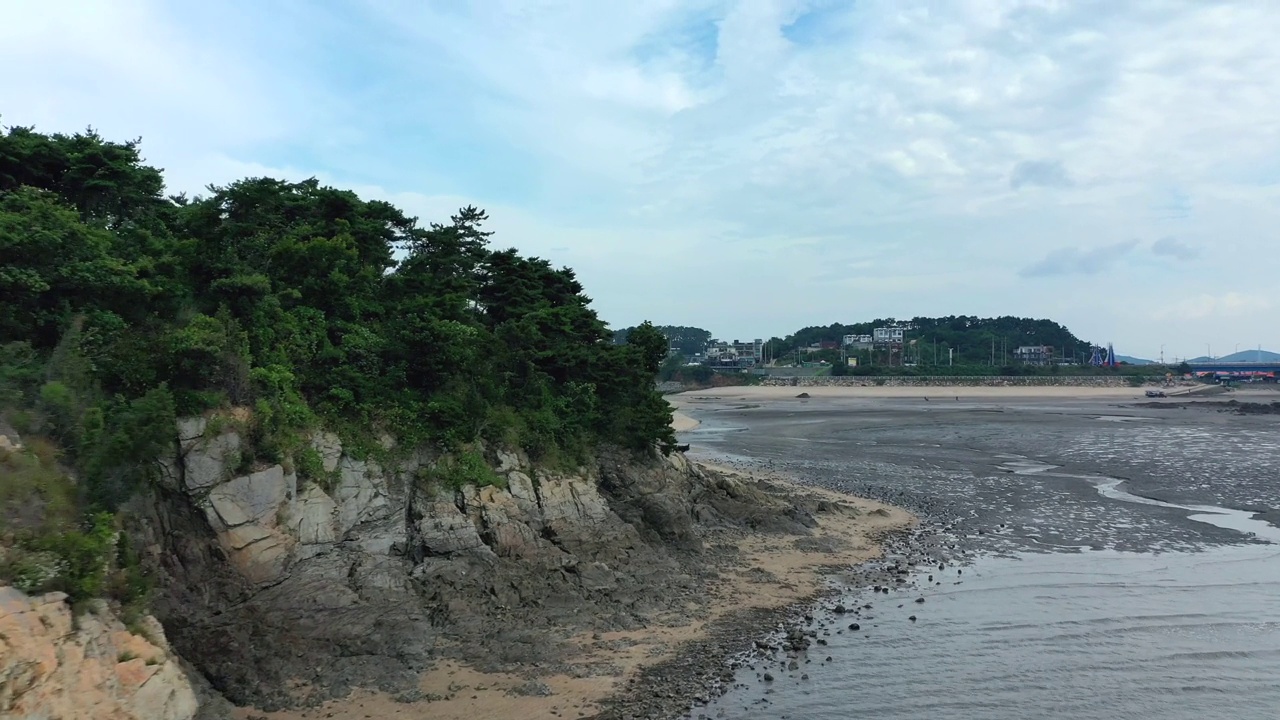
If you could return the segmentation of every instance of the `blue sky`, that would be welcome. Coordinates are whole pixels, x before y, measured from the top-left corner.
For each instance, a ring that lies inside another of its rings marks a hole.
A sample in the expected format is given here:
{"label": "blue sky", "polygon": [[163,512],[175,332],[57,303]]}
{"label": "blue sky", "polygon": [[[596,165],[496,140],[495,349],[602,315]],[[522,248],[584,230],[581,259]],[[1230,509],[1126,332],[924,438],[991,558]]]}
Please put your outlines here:
{"label": "blue sky", "polygon": [[786,334],[801,326],[896,316],[958,314],[1051,316],[1085,337],[1142,357],[1220,354],[1260,344],[1280,350],[1280,282],[1280,6],[1256,1],[878,0],[637,0],[621,3],[557,0],[188,2],[8,0],[0,38],[0,122],[63,132],[94,126],[111,138],[142,137],[146,158],[165,169],[173,190],[189,191],[251,175],[310,177],[396,203],[424,220],[445,220],[457,206],[473,203],[489,210],[496,242],[576,268],[602,317],[618,328],[643,320],[701,326],[730,339]]}

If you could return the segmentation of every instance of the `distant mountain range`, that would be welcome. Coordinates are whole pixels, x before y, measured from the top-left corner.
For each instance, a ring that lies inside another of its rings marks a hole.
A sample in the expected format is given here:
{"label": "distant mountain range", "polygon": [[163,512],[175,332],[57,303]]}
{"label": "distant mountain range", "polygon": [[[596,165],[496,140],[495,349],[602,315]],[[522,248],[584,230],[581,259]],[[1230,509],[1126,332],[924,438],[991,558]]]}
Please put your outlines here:
{"label": "distant mountain range", "polygon": [[[1204,356],[1185,360],[1189,363],[1224,362],[1280,362],[1280,353],[1254,349],[1239,352],[1220,357],[1211,358]],[[1147,365],[1156,364],[1157,361],[1118,354],[1116,358],[1119,362],[1134,365]]]}
{"label": "distant mountain range", "polygon": [[1280,353],[1263,350],[1254,349],[1242,351],[1219,357],[1210,358],[1203,356],[1187,360],[1190,363],[1217,362],[1280,362]]}

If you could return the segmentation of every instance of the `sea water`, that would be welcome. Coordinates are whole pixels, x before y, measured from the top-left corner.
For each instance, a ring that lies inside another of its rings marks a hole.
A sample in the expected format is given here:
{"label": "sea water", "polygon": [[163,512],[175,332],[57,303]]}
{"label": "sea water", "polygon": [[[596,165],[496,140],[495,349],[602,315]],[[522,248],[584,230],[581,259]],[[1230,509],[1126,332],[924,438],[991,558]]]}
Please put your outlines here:
{"label": "sea water", "polygon": [[837,488],[898,490],[985,531],[967,540],[977,557],[962,567],[920,569],[917,587],[863,598],[875,606],[856,633],[829,615],[827,645],[811,647],[794,672],[773,661],[739,673],[736,689],[690,717],[758,719],[1118,718],[1280,718],[1280,529],[1257,518],[1254,511],[1280,506],[1280,425],[1191,413],[1163,414],[1110,408],[1103,414],[1087,406],[972,408],[881,407],[874,414],[855,407],[817,405],[806,410],[706,413],[702,447],[723,457],[755,459]]}

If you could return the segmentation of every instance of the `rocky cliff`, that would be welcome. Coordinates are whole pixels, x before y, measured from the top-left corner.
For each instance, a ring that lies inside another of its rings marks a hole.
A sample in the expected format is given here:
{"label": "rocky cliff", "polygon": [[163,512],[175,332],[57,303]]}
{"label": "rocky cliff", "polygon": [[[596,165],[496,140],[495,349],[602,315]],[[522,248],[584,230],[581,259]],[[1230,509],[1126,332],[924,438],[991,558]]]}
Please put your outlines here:
{"label": "rocky cliff", "polygon": [[136,633],[125,628],[100,601],[75,617],[61,592],[31,598],[11,587],[0,587],[0,717],[29,720],[91,718],[98,720],[191,720],[198,711],[197,695],[171,652],[161,625],[150,617],[144,618]]}
{"label": "rocky cliff", "polygon": [[176,649],[233,702],[269,709],[316,702],[364,686],[412,696],[421,672],[442,657],[459,658],[482,670],[526,671],[553,668],[560,658],[554,629],[620,630],[643,624],[659,613],[685,611],[698,592],[698,564],[682,562],[701,551],[700,527],[725,523],[800,528],[811,521],[803,511],[771,502],[745,485],[691,468],[680,455],[604,453],[594,465],[566,473],[533,466],[521,453],[489,451],[499,482],[489,486],[440,487],[422,479],[433,459],[420,452],[396,452],[388,441],[381,460],[352,457],[334,434],[317,433],[310,441],[323,460],[324,480],[306,483],[281,464],[239,473],[241,436],[202,417],[180,420],[176,455],[164,461],[165,482],[133,509],[139,543],[163,577],[155,608]]}

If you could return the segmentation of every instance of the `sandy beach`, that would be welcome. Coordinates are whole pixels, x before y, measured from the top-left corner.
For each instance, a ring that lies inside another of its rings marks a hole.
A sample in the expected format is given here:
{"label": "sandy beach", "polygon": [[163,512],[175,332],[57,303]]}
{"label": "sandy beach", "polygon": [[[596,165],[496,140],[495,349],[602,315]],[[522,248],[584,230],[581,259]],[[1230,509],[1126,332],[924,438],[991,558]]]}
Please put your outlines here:
{"label": "sandy beach", "polygon": [[[793,483],[783,477],[748,474],[728,467],[699,463],[702,468],[749,483],[765,480],[768,494],[784,497],[806,496],[823,501],[829,509],[817,516],[819,526],[809,535],[754,534],[704,538],[708,544],[725,542],[737,547],[736,563],[720,569],[719,577],[705,588],[710,603],[697,621],[671,623],[657,617],[650,626],[634,631],[579,635],[574,638],[579,654],[569,664],[583,668],[585,677],[554,675],[537,679],[551,695],[527,695],[530,680],[508,674],[483,673],[455,662],[443,661],[422,677],[419,687],[425,700],[403,702],[385,693],[358,690],[346,698],[311,708],[276,712],[239,708],[236,720],[284,720],[392,718],[432,720],[472,720],[479,718],[589,717],[601,709],[600,702],[622,690],[646,668],[678,656],[688,644],[705,639],[712,628],[736,614],[795,605],[818,595],[828,584],[832,570],[847,569],[880,555],[879,536],[914,525],[914,515],[884,503]],[[694,428],[698,422],[678,412],[676,428]],[[612,667],[613,672],[587,674],[586,668]]]}

